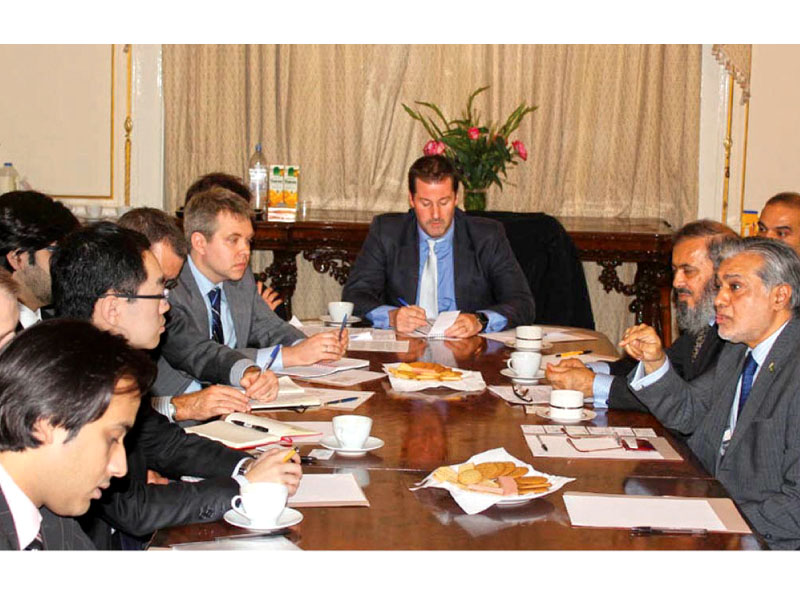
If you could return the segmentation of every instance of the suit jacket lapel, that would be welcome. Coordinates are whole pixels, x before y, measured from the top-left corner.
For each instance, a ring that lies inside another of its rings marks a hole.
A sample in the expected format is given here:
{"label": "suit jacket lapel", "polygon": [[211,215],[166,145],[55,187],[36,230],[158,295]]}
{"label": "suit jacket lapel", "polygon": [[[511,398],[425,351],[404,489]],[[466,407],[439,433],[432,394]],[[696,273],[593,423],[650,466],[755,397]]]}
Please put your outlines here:
{"label": "suit jacket lapel", "polygon": [[797,320],[791,319],[787,324],[784,330],[776,340],[769,353],[760,367],[743,410],[737,422],[733,437],[726,453],[732,452],[740,442],[746,429],[752,424],[754,417],[760,413],[760,407],[768,395],[770,389],[780,372],[790,360],[796,360],[798,349],[798,331],[800,324]]}
{"label": "suit jacket lapel", "polygon": [[731,409],[739,378],[730,376],[734,373],[740,373],[743,365],[746,348],[743,344],[729,344],[723,349],[715,371],[715,381],[712,389],[716,399],[712,403],[709,412],[711,422],[709,428],[709,439],[713,445],[711,449],[714,453],[715,475],[718,469],[721,457],[719,453],[724,432],[728,426]]}
{"label": "suit jacket lapel", "polygon": [[19,540],[17,536],[14,520],[4,496],[0,489],[0,536],[5,537],[5,543],[8,548],[16,549],[20,548]]}
{"label": "suit jacket lapel", "polygon": [[[226,281],[223,284],[229,309],[234,322],[234,326],[236,333],[236,348],[244,348],[248,347],[249,330],[252,317],[252,305],[245,296],[242,285],[238,282]],[[252,277],[252,273],[249,266],[245,272],[244,277]]]}
{"label": "suit jacket lapel", "polygon": [[[417,228],[417,221],[413,212],[409,210],[410,218],[405,221],[406,230],[400,237],[401,242],[398,248],[396,262],[397,272],[400,278],[397,288],[402,290],[404,300],[409,304],[416,304],[419,279],[419,234]],[[394,306],[397,302],[397,298],[386,298],[387,303]]]}
{"label": "suit jacket lapel", "polygon": [[685,377],[688,380],[694,379],[700,374],[704,372],[719,352],[719,346],[724,343],[718,336],[716,324],[714,326],[707,329],[705,338],[699,350],[695,361],[690,361]]}
{"label": "suit jacket lapel", "polygon": [[475,291],[463,287],[464,281],[468,287],[476,263],[475,256],[475,250],[468,234],[465,222],[466,216],[457,208],[454,217],[453,259],[454,263],[454,288],[457,308],[465,306],[464,298]]}

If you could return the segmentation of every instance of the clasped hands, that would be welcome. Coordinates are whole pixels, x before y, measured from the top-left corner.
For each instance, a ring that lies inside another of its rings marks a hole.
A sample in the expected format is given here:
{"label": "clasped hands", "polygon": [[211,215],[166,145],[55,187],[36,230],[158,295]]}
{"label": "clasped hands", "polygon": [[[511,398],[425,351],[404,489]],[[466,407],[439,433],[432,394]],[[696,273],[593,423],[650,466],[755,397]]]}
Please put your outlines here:
{"label": "clasped hands", "polygon": [[[425,309],[416,305],[410,305],[393,310],[388,313],[389,323],[398,333],[408,334],[419,328],[428,325]],[[475,314],[461,312],[455,322],[445,332],[445,337],[460,338],[467,338],[478,334],[482,327]]]}
{"label": "clasped hands", "polygon": [[[626,329],[623,338],[619,344],[631,357],[643,363],[646,374],[650,374],[662,366],[666,357],[660,338],[652,326],[641,324]],[[578,359],[571,358],[563,360],[556,364],[549,364],[546,368],[546,376],[555,389],[568,389],[582,391],[585,397],[589,397],[593,395],[594,372]]]}

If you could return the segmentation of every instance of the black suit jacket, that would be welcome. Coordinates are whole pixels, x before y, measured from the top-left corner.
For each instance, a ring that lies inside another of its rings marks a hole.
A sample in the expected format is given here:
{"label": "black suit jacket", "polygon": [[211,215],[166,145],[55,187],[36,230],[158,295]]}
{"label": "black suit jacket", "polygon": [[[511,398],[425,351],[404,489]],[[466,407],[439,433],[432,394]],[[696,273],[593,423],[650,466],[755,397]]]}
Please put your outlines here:
{"label": "black suit jacket", "polygon": [[[230,506],[231,499],[240,489],[231,475],[235,465],[249,454],[230,449],[221,444],[187,432],[152,409],[149,398],[144,397],[134,427],[125,438],[129,471],[124,478],[114,479],[100,500],[93,501],[89,512],[79,520],[99,549],[121,548],[122,538],[111,533],[111,527],[143,542],[156,529],[169,526],[218,520]],[[147,469],[152,469],[171,479],[178,479],[183,475],[205,477],[204,481],[196,483],[173,481],[166,485],[147,484]]]}
{"label": "black suit jacket", "polygon": [[[479,310],[492,310],[508,318],[509,328],[534,322],[535,313],[534,300],[527,282],[508,242],[502,224],[479,217],[469,217],[456,208],[453,224],[454,287],[457,307],[463,312],[473,313]],[[355,303],[354,314],[362,316],[381,305],[397,305],[400,297],[411,303],[416,301],[419,275],[419,237],[415,213],[411,209],[407,214],[393,213],[376,216],[342,293],[343,300]]]}
{"label": "black suit jacket", "polygon": [[[685,333],[678,337],[666,353],[676,373],[686,381],[691,381],[703,373],[714,368],[719,355],[725,343],[717,334],[717,325],[708,328],[705,339],[698,353],[697,358],[693,361],[691,356],[697,336]],[[609,408],[620,410],[633,410],[649,412],[648,408],[641,402],[628,387],[627,377],[639,362],[628,356],[610,364],[610,372],[614,377],[609,393],[608,404]]]}
{"label": "black suit jacket", "polygon": [[[82,530],[75,519],[56,515],[43,506],[40,510],[42,517],[41,531],[44,550],[95,550],[96,548]],[[4,495],[0,489],[0,550],[20,550],[20,545],[13,519]]]}

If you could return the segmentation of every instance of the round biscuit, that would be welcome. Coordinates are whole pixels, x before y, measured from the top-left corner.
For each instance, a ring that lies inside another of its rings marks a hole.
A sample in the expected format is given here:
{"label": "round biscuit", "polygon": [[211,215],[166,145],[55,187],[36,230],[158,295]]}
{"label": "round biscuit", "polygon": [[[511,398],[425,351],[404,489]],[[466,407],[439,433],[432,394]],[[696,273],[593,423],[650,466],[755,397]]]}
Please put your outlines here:
{"label": "round biscuit", "polygon": [[480,472],[476,469],[468,469],[458,474],[458,482],[465,485],[474,484],[480,482],[483,478]]}

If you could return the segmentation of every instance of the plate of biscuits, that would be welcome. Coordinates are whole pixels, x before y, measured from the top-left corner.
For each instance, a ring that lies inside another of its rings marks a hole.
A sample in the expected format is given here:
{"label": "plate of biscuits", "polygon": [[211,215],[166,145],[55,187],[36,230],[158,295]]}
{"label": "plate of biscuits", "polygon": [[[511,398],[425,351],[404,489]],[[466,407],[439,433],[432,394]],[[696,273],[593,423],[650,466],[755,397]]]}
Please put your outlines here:
{"label": "plate of biscuits", "polygon": [[502,507],[519,505],[554,492],[575,479],[536,471],[533,467],[515,458],[502,448],[497,448],[474,456],[464,463],[438,467],[424,479],[419,487],[436,487],[447,489],[462,509],[469,514],[475,514],[495,505]]}
{"label": "plate of biscuits", "polygon": [[481,372],[464,370],[436,363],[426,362],[411,362],[409,363],[393,363],[383,365],[384,371],[389,375],[390,383],[395,390],[412,392],[434,387],[443,387],[463,391],[480,391],[486,387]]}

